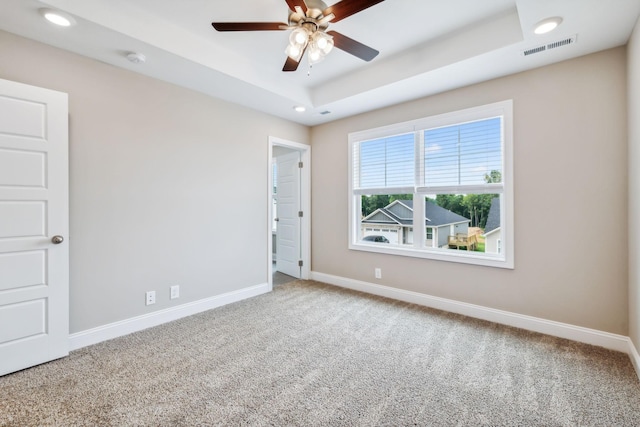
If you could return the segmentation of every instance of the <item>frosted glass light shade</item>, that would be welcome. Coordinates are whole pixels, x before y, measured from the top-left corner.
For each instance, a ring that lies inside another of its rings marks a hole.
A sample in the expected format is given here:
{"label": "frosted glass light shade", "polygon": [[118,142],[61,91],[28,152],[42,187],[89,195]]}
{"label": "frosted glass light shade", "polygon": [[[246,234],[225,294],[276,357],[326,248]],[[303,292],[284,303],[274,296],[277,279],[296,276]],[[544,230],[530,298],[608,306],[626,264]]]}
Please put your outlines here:
{"label": "frosted glass light shade", "polygon": [[299,62],[300,59],[303,52],[303,51],[299,46],[291,44],[287,46],[285,53],[291,58]]}
{"label": "frosted glass light shade", "polygon": [[293,30],[291,34],[290,35],[290,43],[293,45],[304,46],[308,43],[309,36],[308,32],[303,28],[298,28],[294,30]]}

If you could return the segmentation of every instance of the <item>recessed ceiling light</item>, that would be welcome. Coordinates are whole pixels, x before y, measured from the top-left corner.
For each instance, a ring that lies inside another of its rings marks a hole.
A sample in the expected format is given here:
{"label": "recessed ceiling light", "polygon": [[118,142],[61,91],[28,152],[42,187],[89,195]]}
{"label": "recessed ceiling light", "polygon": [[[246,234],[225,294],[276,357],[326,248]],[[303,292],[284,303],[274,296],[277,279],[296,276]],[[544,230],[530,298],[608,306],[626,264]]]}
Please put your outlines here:
{"label": "recessed ceiling light", "polygon": [[47,20],[52,23],[59,26],[68,27],[76,24],[75,19],[66,13],[47,8],[40,8],[39,11],[42,16]]}
{"label": "recessed ceiling light", "polygon": [[306,110],[307,109],[303,106],[295,106],[294,109],[296,112],[301,113],[305,112]]}
{"label": "recessed ceiling light", "polygon": [[537,23],[534,28],[534,33],[538,35],[545,34],[551,32],[561,24],[563,20],[561,17],[553,17],[551,18],[545,19]]}

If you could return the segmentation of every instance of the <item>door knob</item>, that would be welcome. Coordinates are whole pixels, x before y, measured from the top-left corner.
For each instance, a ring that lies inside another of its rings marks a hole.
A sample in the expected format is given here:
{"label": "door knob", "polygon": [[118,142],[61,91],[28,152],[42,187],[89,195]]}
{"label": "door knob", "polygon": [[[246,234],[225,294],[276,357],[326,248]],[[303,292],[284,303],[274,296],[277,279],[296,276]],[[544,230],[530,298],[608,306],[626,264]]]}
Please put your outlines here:
{"label": "door knob", "polygon": [[53,237],[51,240],[53,244],[59,244],[63,242],[64,240],[64,238],[62,236],[58,235],[54,236]]}

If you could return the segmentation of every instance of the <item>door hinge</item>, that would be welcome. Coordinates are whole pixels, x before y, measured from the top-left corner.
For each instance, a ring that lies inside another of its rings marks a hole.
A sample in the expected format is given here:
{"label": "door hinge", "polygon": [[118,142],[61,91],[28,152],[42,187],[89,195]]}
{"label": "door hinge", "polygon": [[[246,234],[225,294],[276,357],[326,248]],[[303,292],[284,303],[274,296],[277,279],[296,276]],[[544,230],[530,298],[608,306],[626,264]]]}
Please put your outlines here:
{"label": "door hinge", "polygon": [[299,169],[300,168],[303,168],[303,163],[301,160],[298,164]]}
{"label": "door hinge", "polygon": [[299,260],[298,262],[298,266],[301,267],[303,266],[303,260]]}
{"label": "door hinge", "polygon": [[303,216],[303,211],[299,211],[298,214],[298,215],[301,219]]}

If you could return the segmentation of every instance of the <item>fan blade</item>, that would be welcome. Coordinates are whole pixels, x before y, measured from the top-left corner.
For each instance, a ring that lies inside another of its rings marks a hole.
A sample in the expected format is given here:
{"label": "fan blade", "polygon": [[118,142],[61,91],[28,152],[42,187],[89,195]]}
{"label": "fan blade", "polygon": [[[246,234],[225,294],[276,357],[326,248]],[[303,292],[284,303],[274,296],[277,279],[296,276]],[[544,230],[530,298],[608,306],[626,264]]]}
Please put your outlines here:
{"label": "fan blade", "polygon": [[284,66],[282,71],[287,72],[289,72],[296,71],[299,65],[299,62],[294,59],[290,58],[288,55]]}
{"label": "fan blade", "polygon": [[306,45],[300,55],[300,60],[298,61],[288,56],[287,57],[285,64],[282,71],[287,72],[296,71],[298,67],[300,62],[304,56],[305,53],[307,49]]}
{"label": "fan blade", "polygon": [[282,30],[288,28],[288,25],[284,23],[270,22],[227,22],[219,23],[215,22],[211,25],[218,31],[224,32],[229,31],[259,31]]}
{"label": "fan blade", "polygon": [[288,6],[291,11],[295,11],[295,7],[297,6],[301,8],[305,14],[307,10],[307,8],[306,3],[302,0],[285,0],[288,5]]}
{"label": "fan blade", "polygon": [[335,31],[328,31],[327,34],[333,37],[334,46],[363,60],[368,62],[375,58],[380,52],[376,50],[344,35]]}
{"label": "fan blade", "polygon": [[350,16],[368,8],[377,4],[385,0],[343,0],[329,7],[323,11],[323,15],[326,16],[332,13],[336,16],[331,22],[335,23]]}

